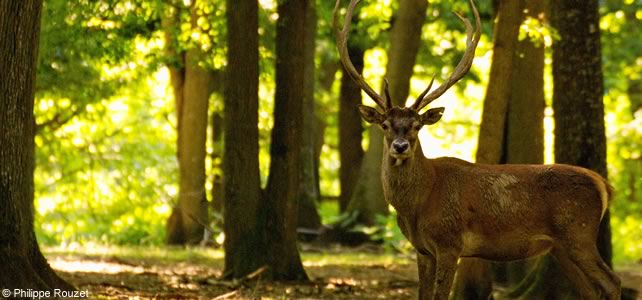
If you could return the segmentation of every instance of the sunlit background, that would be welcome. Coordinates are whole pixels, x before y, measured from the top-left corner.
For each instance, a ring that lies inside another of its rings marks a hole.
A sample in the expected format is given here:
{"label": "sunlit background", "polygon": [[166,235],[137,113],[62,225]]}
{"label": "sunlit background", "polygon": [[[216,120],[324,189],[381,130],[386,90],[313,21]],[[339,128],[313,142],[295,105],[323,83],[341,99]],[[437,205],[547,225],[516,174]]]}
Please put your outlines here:
{"label": "sunlit background", "polygon": [[[177,197],[176,120],[168,72],[161,59],[165,36],[157,31],[148,33],[149,38],[135,38],[124,42],[122,37],[106,35],[82,37],[88,31],[123,27],[118,21],[91,17],[92,12],[103,8],[84,3],[88,8],[58,0],[45,1],[38,88],[35,109],[37,124],[49,124],[40,128],[35,139],[37,150],[37,168],[35,172],[36,230],[41,244],[69,246],[93,243],[161,245],[164,238],[165,222]],[[642,109],[632,112],[631,85],[639,84],[642,65],[641,53],[626,53],[621,36],[627,30],[627,13],[602,7],[603,50],[606,93],[605,99],[609,178],[618,191],[611,207],[615,262],[639,260],[642,256]],[[453,156],[474,162],[485,89],[488,79],[492,47],[489,35],[485,34],[480,42],[471,76],[431,105],[447,107],[442,121],[421,131],[420,137],[426,157]],[[433,74],[437,74],[436,85],[452,68],[451,63],[464,48],[464,30],[451,15],[440,15],[441,10],[465,7],[441,1],[431,1],[430,20],[448,20],[448,22],[427,22],[424,27],[423,46],[411,84],[410,102],[425,88]],[[335,80],[329,90],[316,89],[317,115],[326,125],[320,166],[321,194],[329,199],[339,195],[339,165],[337,126],[339,80]],[[269,163],[269,133],[271,128],[274,90],[273,46],[261,39],[260,110],[259,114],[261,179],[266,182]],[[212,20],[199,20],[210,35],[186,30],[184,39],[198,40],[203,47],[214,49],[210,63],[217,69],[225,66],[224,12],[217,8],[212,11]],[[552,36],[548,26],[526,22],[522,27],[522,37],[540,39],[547,49],[545,86],[547,102],[550,107],[552,92],[550,47]],[[386,64],[386,43],[380,44],[366,52],[364,77],[373,86],[381,86]],[[384,24],[391,14],[391,1],[368,1],[361,12],[365,24]],[[327,15],[320,13],[317,66],[319,70],[328,57],[335,58],[333,41],[328,37]],[[553,117],[549,106],[545,119],[546,163],[553,163]],[[272,25],[277,18],[275,1],[260,0],[262,21]],[[114,15],[130,16],[137,6],[122,0],[113,10]],[[327,200],[319,206],[326,222],[336,214],[336,203]],[[221,95],[212,94],[210,112],[223,110]],[[386,26],[367,29],[372,39],[379,39]],[[630,38],[642,40],[640,27]],[[62,15],[68,4],[78,9]],[[642,9],[633,14],[637,21],[642,20]],[[111,266],[89,266],[103,272]],[[625,0],[624,8],[635,5],[634,0]],[[213,173],[211,161],[207,161],[208,174]],[[208,153],[212,154],[213,146],[208,137]],[[274,34],[262,29],[262,37]],[[70,62],[65,58],[74,55],[78,59]],[[367,134],[364,134],[364,147],[368,146]],[[209,176],[207,188],[211,189],[213,185]],[[65,262],[52,262],[63,267]],[[491,24],[485,24],[487,34]]]}

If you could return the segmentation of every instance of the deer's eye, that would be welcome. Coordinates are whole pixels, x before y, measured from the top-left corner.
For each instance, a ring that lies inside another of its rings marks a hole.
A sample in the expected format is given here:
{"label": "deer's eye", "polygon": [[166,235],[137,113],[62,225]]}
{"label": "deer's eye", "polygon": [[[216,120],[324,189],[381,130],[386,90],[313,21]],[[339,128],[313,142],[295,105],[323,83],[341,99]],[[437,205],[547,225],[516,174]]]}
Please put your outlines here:
{"label": "deer's eye", "polygon": [[389,127],[386,123],[382,123],[381,126],[381,127],[383,130],[387,130]]}
{"label": "deer's eye", "polygon": [[415,125],[414,128],[415,131],[419,131],[422,127],[421,125]]}

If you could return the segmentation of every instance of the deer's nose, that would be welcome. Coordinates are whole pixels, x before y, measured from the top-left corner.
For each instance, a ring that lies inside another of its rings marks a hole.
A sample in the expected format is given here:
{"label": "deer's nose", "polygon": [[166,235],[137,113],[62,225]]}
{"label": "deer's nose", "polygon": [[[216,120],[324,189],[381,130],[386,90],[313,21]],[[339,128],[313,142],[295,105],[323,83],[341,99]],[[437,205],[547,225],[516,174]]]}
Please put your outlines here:
{"label": "deer's nose", "polygon": [[406,141],[396,141],[392,143],[392,146],[395,151],[400,154],[405,152],[409,147],[409,143]]}

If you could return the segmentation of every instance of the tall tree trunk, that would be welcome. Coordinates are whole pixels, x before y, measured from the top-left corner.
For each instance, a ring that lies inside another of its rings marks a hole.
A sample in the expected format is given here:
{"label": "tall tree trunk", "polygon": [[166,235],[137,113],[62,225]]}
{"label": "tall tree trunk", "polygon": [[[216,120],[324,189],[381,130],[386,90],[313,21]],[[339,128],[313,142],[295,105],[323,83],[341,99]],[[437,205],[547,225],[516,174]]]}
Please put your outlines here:
{"label": "tall tree trunk", "polygon": [[[171,84],[183,94],[176,98],[178,127],[177,152],[180,176],[178,201],[167,223],[167,234],[166,243],[171,244],[194,244],[200,242],[204,236],[204,228],[208,221],[208,208],[205,187],[205,169],[206,139],[209,97],[211,92],[212,73],[199,65],[205,55],[197,47],[185,51],[183,70],[170,71],[171,78],[177,80]],[[191,7],[192,28],[196,26],[196,21],[199,16],[195,7]],[[182,75],[181,79],[174,77]],[[175,89],[174,94],[179,94]]]}
{"label": "tall tree trunk", "polygon": [[319,229],[322,224],[316,206],[319,201],[320,194],[318,180],[319,182],[315,152],[316,139],[317,129],[316,131],[317,121],[315,115],[315,99],[314,95],[315,87],[315,46],[317,22],[317,16],[314,1],[311,1],[308,7],[308,13],[305,30],[304,53],[304,62],[303,67],[305,74],[303,106],[303,127],[301,153],[301,181],[298,202],[298,227],[313,229]]}
{"label": "tall tree trunk", "polygon": [[55,288],[67,290],[75,290],[75,288],[56,275],[41,253],[33,229],[34,209],[33,205],[34,195],[33,177],[34,165],[34,144],[35,122],[33,114],[35,79],[38,50],[42,1],[36,0],[0,1],[0,59],[0,123],[0,178],[0,242],[0,260],[3,270],[0,274],[0,286],[11,291],[15,289],[53,290]]}
{"label": "tall tree trunk", "polygon": [[362,224],[370,226],[375,224],[375,216],[379,214],[383,215],[388,214],[388,210],[387,203],[383,197],[383,189],[381,179],[381,162],[383,155],[383,150],[381,146],[383,142],[383,134],[380,129],[375,126],[371,126],[368,130],[370,143],[368,149],[365,153],[359,171],[359,177],[353,191],[351,199],[346,210],[351,214],[357,214],[356,222]]}
{"label": "tall tree trunk", "polygon": [[224,243],[225,255],[225,278],[240,278],[257,270],[267,263],[265,252],[267,241],[265,234],[265,217],[260,188],[258,110],[259,60],[258,39],[258,0],[247,1],[227,0],[226,5],[228,56],[227,71],[225,77],[224,100],[224,150],[223,171],[225,175],[224,186],[224,230],[226,238]]}
{"label": "tall tree trunk", "polygon": [[268,273],[271,278],[277,280],[298,280],[307,279],[297,248],[296,229],[298,217],[298,199],[300,188],[301,149],[303,136],[303,100],[305,96],[305,39],[309,8],[312,2],[308,0],[287,0],[279,2],[277,9],[278,15],[276,39],[276,85],[274,115],[274,126],[272,130],[270,152],[271,156],[270,171],[265,193],[268,246],[266,252],[270,269]]}
{"label": "tall tree trunk", "polygon": [[[344,70],[341,81],[339,101],[340,101],[338,126],[339,124],[339,152],[341,165],[339,172],[340,185],[341,193],[339,199],[339,209],[341,213],[346,211],[353,194],[354,188],[359,178],[359,172],[364,155],[364,151],[361,144],[363,128],[361,119],[358,108],[362,101],[361,90]],[[362,73],[364,66],[364,60],[365,50],[362,45],[353,41],[355,40],[348,40],[348,51],[350,58],[357,72]],[[353,19],[354,24],[358,24],[358,12]]]}
{"label": "tall tree trunk", "polygon": [[504,139],[506,128],[506,115],[511,92],[511,80],[513,73],[514,56],[517,49],[519,29],[523,16],[524,1],[511,1],[505,0],[500,2],[494,29],[493,52],[489,81],[485,98],[476,157],[476,163],[499,164],[503,155]]}
{"label": "tall tree trunk", "polygon": [[[477,157],[477,162],[492,164],[504,163],[519,164],[536,164],[543,163],[544,142],[543,121],[545,104],[543,87],[544,53],[543,45],[538,47],[529,40],[518,41],[519,27],[527,15],[536,18],[544,12],[544,1],[498,1],[496,15],[493,58],[481,124]],[[479,259],[462,259],[459,266],[455,291],[456,296],[466,299],[487,299],[492,287],[490,263]],[[528,265],[520,262],[505,264],[495,264],[495,281],[506,284],[516,284],[523,276]]]}
{"label": "tall tree trunk", "polygon": [[[391,41],[386,76],[389,82],[389,89],[394,105],[404,106],[409,93],[410,79],[413,73],[413,69],[421,41],[421,31],[426,16],[427,2],[422,0],[400,0],[396,18],[390,34]],[[371,125],[370,132],[370,143],[361,166],[359,179],[355,188],[348,211],[357,210],[359,214],[358,222],[369,225],[374,224],[376,214],[388,214],[388,205],[383,197],[383,190],[380,176],[381,172],[383,134],[379,128]]]}
{"label": "tall tree trunk", "polygon": [[[574,1],[551,1],[551,20],[560,35],[560,40],[553,43],[553,71],[554,83],[553,106],[555,114],[555,162],[581,166],[591,169],[606,177],[606,152],[603,103],[603,81],[601,67],[601,47],[600,42],[598,5],[597,1],[582,2]],[[520,286],[525,292],[518,295],[527,298],[578,298],[577,294],[573,291],[573,287],[557,265],[549,256],[540,260],[537,266]],[[610,264],[611,252],[608,210],[601,224],[598,246],[605,262]]]}
{"label": "tall tree trunk", "polygon": [[[584,167],[595,171],[606,178],[607,174],[606,161],[606,143],[604,122],[603,87],[598,1],[561,0],[551,2],[552,23],[560,35],[560,40],[553,43],[553,77],[554,81],[553,102],[555,121],[555,161]],[[603,259],[610,267],[612,263],[610,220],[608,209],[602,221],[598,242],[598,248]]]}

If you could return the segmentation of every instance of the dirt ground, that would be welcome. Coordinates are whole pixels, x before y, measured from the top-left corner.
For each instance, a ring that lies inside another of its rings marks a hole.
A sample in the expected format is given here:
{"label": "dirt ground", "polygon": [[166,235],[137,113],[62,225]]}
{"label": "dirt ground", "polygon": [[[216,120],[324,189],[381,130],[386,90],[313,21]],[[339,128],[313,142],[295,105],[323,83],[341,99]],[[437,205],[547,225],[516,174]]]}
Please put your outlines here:
{"label": "dirt ground", "polygon": [[[370,256],[355,256],[353,263],[342,260],[336,263],[332,253],[323,254],[324,259],[304,259],[304,266],[311,281],[303,283],[275,283],[253,280],[244,282],[219,280],[223,266],[223,258],[205,258],[201,256],[190,257],[181,261],[141,253],[137,255],[101,254],[85,254],[56,252],[47,254],[50,263],[64,278],[72,283],[80,290],[88,290],[91,299],[416,299],[417,287],[416,268],[411,258],[397,259],[391,263],[378,261]],[[624,286],[642,290],[642,263],[624,268],[618,271],[623,280]]]}

